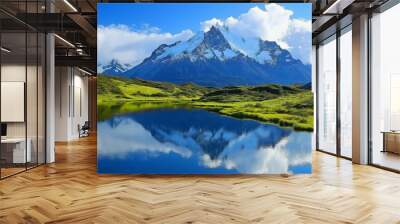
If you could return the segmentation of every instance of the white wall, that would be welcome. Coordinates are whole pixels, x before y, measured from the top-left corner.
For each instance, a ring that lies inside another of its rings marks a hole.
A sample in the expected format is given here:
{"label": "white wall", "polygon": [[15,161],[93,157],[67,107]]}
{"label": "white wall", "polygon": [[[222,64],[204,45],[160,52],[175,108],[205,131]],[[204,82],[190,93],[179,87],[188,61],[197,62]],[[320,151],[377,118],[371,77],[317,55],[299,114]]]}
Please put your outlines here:
{"label": "white wall", "polygon": [[55,141],[68,141],[69,126],[68,122],[69,118],[69,95],[68,96],[69,91],[70,79],[69,72],[69,68],[65,67],[56,67],[55,70],[55,114],[54,112],[55,118]]}
{"label": "white wall", "polygon": [[1,66],[2,72],[1,71],[2,77],[2,81],[18,81],[25,82],[25,75],[26,73],[25,68],[26,70],[25,64],[21,65],[15,64],[5,64]]}
{"label": "white wall", "polygon": [[56,67],[56,76],[55,107],[55,123],[56,128],[55,137],[55,141],[70,141],[79,138],[78,125],[83,125],[85,121],[88,121],[88,78],[81,72],[78,69],[70,67]]}
{"label": "white wall", "polygon": [[86,76],[82,76],[82,73],[79,72],[77,76],[77,70],[74,70],[75,73],[73,83],[74,88],[71,88],[74,90],[72,94],[73,94],[72,99],[75,101],[70,104],[74,107],[72,109],[71,107],[72,114],[71,125],[72,129],[71,130],[71,134],[72,138],[79,138],[78,125],[82,125],[86,122],[84,121],[88,121],[88,79]]}

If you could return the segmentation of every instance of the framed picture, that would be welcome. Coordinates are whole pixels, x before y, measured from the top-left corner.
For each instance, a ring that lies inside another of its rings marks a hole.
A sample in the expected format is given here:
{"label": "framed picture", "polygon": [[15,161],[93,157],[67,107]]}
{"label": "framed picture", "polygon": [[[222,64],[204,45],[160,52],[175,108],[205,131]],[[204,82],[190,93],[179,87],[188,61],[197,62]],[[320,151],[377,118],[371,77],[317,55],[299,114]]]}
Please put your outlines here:
{"label": "framed picture", "polygon": [[173,174],[294,174],[311,172],[311,144],[313,125],[313,96],[311,88],[311,3],[276,4],[262,3],[134,3],[108,4],[98,4],[98,173]]}

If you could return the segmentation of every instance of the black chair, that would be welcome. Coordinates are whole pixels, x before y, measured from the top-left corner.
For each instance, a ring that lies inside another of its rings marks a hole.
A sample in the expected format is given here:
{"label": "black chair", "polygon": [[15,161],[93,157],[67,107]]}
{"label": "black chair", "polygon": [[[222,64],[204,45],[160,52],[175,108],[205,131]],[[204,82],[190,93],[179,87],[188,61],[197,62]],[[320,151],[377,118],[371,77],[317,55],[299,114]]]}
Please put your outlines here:
{"label": "black chair", "polygon": [[90,125],[89,121],[85,121],[84,125],[82,126],[78,125],[79,137],[79,138],[84,137],[90,136],[89,135]]}

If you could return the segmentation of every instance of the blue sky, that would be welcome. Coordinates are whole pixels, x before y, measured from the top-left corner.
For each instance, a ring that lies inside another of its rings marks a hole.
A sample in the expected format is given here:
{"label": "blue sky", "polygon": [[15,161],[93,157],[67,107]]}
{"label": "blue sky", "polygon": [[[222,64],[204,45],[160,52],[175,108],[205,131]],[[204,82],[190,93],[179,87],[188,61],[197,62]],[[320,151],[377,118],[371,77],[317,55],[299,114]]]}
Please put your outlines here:
{"label": "blue sky", "polygon": [[310,63],[311,57],[311,3],[290,3],[284,4],[262,3],[156,3],[98,3],[98,64],[106,64],[115,59],[122,63],[134,66],[140,63],[162,44],[170,44],[180,41],[185,41],[200,31],[205,31],[214,24],[229,27],[229,31],[242,38],[247,37],[253,37],[276,42],[283,48],[289,50],[294,57],[299,59],[306,63]]}
{"label": "blue sky", "polygon": [[[246,12],[251,8],[257,6],[261,8],[266,4],[262,3],[188,3],[184,4],[180,3],[138,3],[134,4],[130,3],[98,3],[98,24],[105,26],[113,24],[124,24],[139,29],[146,25],[159,27],[162,31],[166,31],[174,33],[179,32],[185,29],[189,29],[196,31],[201,30],[200,22],[213,18],[217,18],[224,19],[230,16],[236,17]],[[286,4],[279,4],[284,7],[294,12],[292,18],[311,20],[311,4],[307,3],[288,3]]]}

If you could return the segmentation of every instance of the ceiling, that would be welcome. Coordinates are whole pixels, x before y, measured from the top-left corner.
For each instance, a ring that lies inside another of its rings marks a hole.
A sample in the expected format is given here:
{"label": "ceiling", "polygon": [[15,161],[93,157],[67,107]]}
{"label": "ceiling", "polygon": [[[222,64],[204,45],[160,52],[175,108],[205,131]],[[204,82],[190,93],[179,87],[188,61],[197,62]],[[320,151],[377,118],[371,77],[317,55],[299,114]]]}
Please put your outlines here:
{"label": "ceiling", "polygon": [[[96,70],[96,58],[97,54],[96,50],[97,36],[97,13],[96,8],[97,0],[46,0],[17,0],[0,0],[0,16],[3,44],[14,50],[8,54],[8,58],[18,58],[18,55],[24,55],[25,39],[25,31],[28,31],[28,37],[35,35],[29,35],[30,32],[34,33],[53,32],[56,34],[55,43],[56,65],[71,65],[78,66],[94,74]],[[31,48],[34,49],[34,46],[28,44],[28,58],[32,58],[29,54]],[[27,38],[28,42],[32,38]]]}

